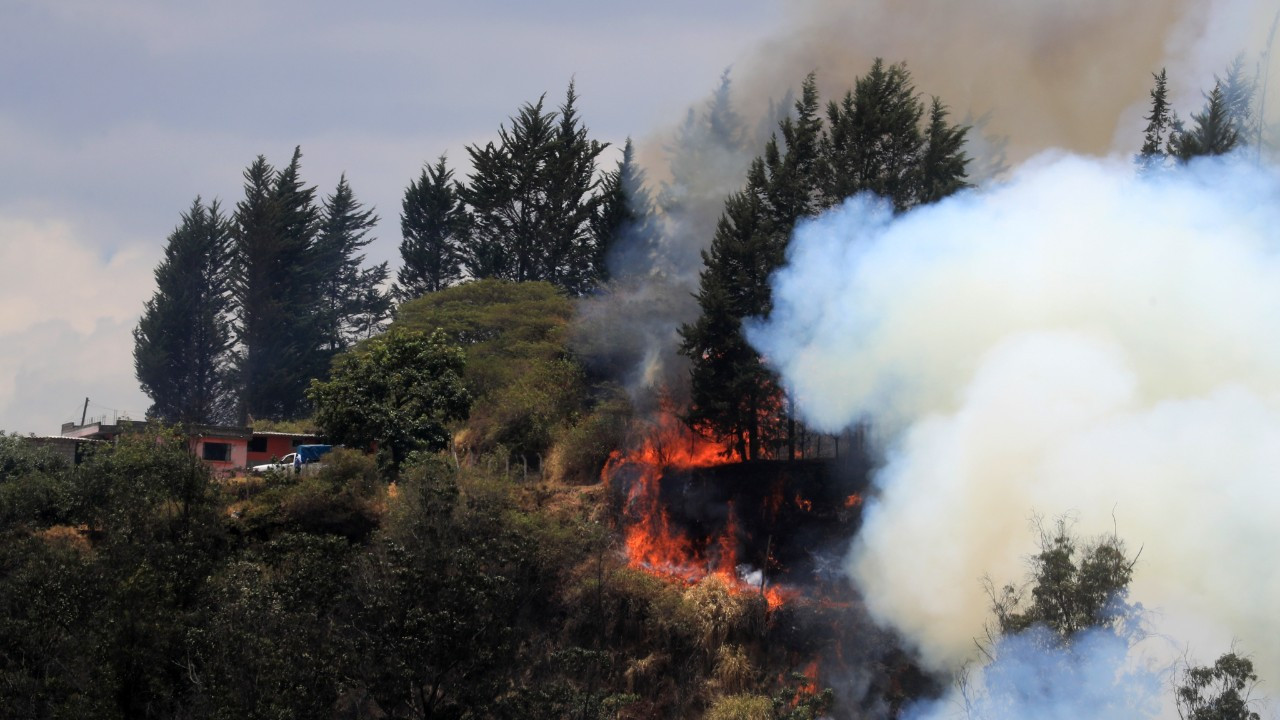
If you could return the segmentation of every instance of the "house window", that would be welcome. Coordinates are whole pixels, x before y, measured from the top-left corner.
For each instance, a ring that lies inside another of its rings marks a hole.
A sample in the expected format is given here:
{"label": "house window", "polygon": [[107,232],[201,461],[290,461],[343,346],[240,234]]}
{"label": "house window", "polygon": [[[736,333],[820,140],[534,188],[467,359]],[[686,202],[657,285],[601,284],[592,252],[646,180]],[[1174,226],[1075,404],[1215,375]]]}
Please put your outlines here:
{"label": "house window", "polygon": [[227,462],[230,461],[231,451],[231,445],[227,443],[219,443],[205,442],[203,445],[202,458],[207,461]]}
{"label": "house window", "polygon": [[263,453],[267,452],[268,446],[268,438],[265,436],[253,436],[248,443],[248,451],[255,453]]}

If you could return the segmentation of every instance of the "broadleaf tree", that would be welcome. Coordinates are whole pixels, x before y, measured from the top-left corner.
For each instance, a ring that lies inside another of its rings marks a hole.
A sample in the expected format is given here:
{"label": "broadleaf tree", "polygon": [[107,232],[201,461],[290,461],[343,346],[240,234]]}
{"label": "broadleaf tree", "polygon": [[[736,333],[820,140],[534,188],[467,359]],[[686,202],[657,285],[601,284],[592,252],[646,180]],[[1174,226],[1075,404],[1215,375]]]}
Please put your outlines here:
{"label": "broadleaf tree", "polygon": [[449,447],[449,423],[467,417],[472,399],[462,379],[466,359],[460,348],[449,343],[444,333],[438,330],[429,336],[393,329],[338,357],[330,380],[313,380],[306,394],[315,407],[315,419],[331,441],[358,448],[377,446],[388,466],[394,470],[415,450],[436,451]]}

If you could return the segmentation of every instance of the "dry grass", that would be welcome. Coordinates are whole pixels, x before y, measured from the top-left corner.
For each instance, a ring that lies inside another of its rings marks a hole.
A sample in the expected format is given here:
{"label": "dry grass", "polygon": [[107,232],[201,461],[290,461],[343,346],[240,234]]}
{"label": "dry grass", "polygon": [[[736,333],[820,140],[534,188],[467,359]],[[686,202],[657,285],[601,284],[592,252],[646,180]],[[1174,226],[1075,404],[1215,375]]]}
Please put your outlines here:
{"label": "dry grass", "polygon": [[720,647],[717,656],[714,673],[715,680],[721,692],[734,693],[740,693],[750,686],[755,676],[755,671],[751,664],[744,647],[740,645],[727,644]]}
{"label": "dry grass", "polygon": [[55,525],[36,533],[42,538],[51,544],[60,544],[66,547],[82,552],[88,552],[91,548],[87,535],[87,528],[83,526]]}
{"label": "dry grass", "polygon": [[705,716],[705,720],[771,720],[774,716],[772,702],[768,697],[748,695],[730,695],[717,698]]}

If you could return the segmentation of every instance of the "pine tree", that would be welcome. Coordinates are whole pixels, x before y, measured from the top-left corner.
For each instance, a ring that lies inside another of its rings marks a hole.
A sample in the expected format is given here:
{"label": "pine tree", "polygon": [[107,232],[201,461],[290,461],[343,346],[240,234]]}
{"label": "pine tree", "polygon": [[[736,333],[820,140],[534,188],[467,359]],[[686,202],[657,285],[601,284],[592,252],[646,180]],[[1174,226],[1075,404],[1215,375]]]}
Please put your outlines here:
{"label": "pine tree", "polygon": [[457,184],[453,180],[453,171],[447,168],[445,156],[441,155],[435,164],[424,167],[418,179],[411,181],[404,194],[401,217],[402,241],[400,247],[402,265],[397,275],[396,297],[402,302],[429,292],[436,292],[457,282],[461,277],[462,249],[467,230],[467,216]]}
{"label": "pine tree", "polygon": [[494,278],[522,281],[541,279],[541,254],[551,232],[552,219],[549,215],[547,167],[553,159],[556,134],[555,114],[545,112],[543,96],[535,103],[526,103],[511,120],[511,130],[500,125],[498,145],[491,142],[482,147],[467,146],[473,168],[468,184],[460,189],[461,196],[471,210],[471,232],[464,247],[464,267],[472,278]]}
{"label": "pine tree", "polygon": [[[674,221],[676,231],[679,235],[703,239],[714,234],[718,215],[727,194],[737,188],[737,180],[726,187],[725,179],[742,177],[750,161],[750,156],[744,152],[747,140],[742,120],[732,104],[730,71],[726,70],[702,113],[691,107],[671,143],[664,148],[669,158],[669,180],[662,182],[655,202],[666,217]],[[683,243],[693,247],[700,247],[704,241]],[[696,255],[687,259],[696,262]]]}
{"label": "pine tree", "polygon": [[891,201],[898,212],[919,203],[917,184],[919,158],[925,142],[919,125],[925,108],[915,95],[909,72],[903,64],[887,66],[877,57],[868,73],[856,81],[854,89],[838,104],[831,102],[828,107],[829,134],[824,144],[824,161],[827,167],[823,190],[826,204],[833,205],[861,191],[870,191]]}
{"label": "pine tree", "polygon": [[1237,55],[1227,69],[1225,78],[1219,79],[1215,74],[1215,82],[1222,86],[1223,103],[1238,138],[1238,143],[1247,145],[1256,132],[1256,120],[1253,106],[1257,88],[1257,76],[1250,77],[1245,71],[1243,56]]}
{"label": "pine tree", "polygon": [[970,128],[963,125],[957,126],[947,123],[948,110],[939,98],[934,96],[930,106],[928,127],[925,131],[925,145],[918,171],[917,194],[916,201],[920,203],[932,203],[970,186],[966,179],[969,159],[964,151],[965,141]]}
{"label": "pine tree", "polygon": [[260,155],[245,172],[245,197],[237,204],[234,235],[236,260],[233,286],[237,310],[236,334],[240,348],[236,368],[241,391],[241,413],[256,418],[276,419],[298,417],[308,411],[303,395],[310,379],[324,375],[326,360],[318,295],[320,269],[316,262],[315,244],[320,215],[314,203],[315,187],[306,188],[300,177],[300,149],[296,149],[288,167],[277,172]]}
{"label": "pine tree", "polygon": [[135,373],[143,389],[154,400],[147,416],[169,423],[204,424],[231,422],[235,409],[230,374],[232,338],[230,323],[230,226],[216,200],[206,207],[198,196],[168,239],[164,258],[155,270],[157,288],[134,331]]}
{"label": "pine tree", "polygon": [[740,332],[743,318],[767,312],[769,300],[768,273],[779,264],[777,234],[766,203],[764,161],[758,160],[752,165],[747,189],[728,198],[709,251],[703,253],[704,265],[696,297],[702,313],[696,322],[680,327],[681,343],[680,352],[691,360],[691,399],[685,421],[698,432],[719,440],[728,440],[739,460],[761,459],[766,446],[781,436],[775,406],[781,395],[776,378]]}
{"label": "pine tree", "polygon": [[1161,167],[1167,156],[1166,147],[1173,138],[1174,121],[1167,97],[1167,73],[1163,67],[1158,75],[1153,74],[1155,84],[1150,93],[1152,102],[1150,114],[1145,117],[1148,123],[1144,132],[1144,142],[1139,153],[1134,159],[1140,171],[1149,171]]}
{"label": "pine tree", "polygon": [[768,172],[767,195],[773,212],[775,226],[785,235],[777,240],[784,245],[792,227],[798,219],[815,214],[820,208],[817,190],[820,176],[822,122],[815,74],[810,73],[802,84],[801,97],[795,104],[795,118],[784,118],[778,128],[785,148],[779,149],[776,136],[766,145],[765,161]]}
{"label": "pine tree", "polygon": [[889,198],[899,211],[944,197],[966,186],[967,159],[963,147],[968,127],[949,125],[945,106],[936,98],[931,105],[928,129],[922,133],[923,104],[915,97],[906,68],[877,60],[870,71],[841,102],[827,105],[831,127],[824,133],[815,76],[807,76],[793,114],[780,120],[779,129],[749,169],[746,189],[727,199],[709,252],[703,254],[704,267],[697,296],[702,316],[681,328],[681,351],[691,362],[691,400],[687,420],[695,430],[730,443],[740,459],[757,459],[778,441],[787,440],[788,457],[794,457],[795,424],[777,378],[740,334],[743,318],[765,316],[773,309],[769,277],[782,264],[794,224],[855,193],[868,190]]}
{"label": "pine tree", "polygon": [[357,200],[343,173],[334,192],[324,200],[320,228],[316,241],[315,260],[318,266],[318,298],[321,316],[324,350],[331,356],[371,333],[377,326],[386,321],[390,313],[390,300],[380,288],[387,278],[389,268],[385,262],[369,268],[362,268],[365,256],[359,252],[371,242],[369,233],[379,220],[372,209],[367,209]]}
{"label": "pine tree", "polygon": [[606,282],[611,278],[610,265],[614,263],[624,270],[639,266],[650,267],[654,256],[658,253],[661,237],[653,204],[645,184],[644,172],[635,161],[632,141],[629,137],[625,143],[622,157],[615,170],[607,174],[601,185],[599,207],[591,223],[594,242],[592,264],[598,284]]}
{"label": "pine tree", "polygon": [[459,188],[460,195],[470,210],[471,221],[463,250],[463,267],[472,278],[497,278],[517,281],[546,280],[574,295],[587,291],[593,284],[594,237],[590,225],[597,208],[595,161],[606,145],[590,139],[577,113],[575,86],[570,82],[564,102],[556,112],[544,112],[545,95],[535,103],[526,103],[510,121],[511,127],[499,126],[499,143],[467,147],[474,168],[467,185]]}
{"label": "pine tree", "polygon": [[1234,149],[1239,142],[1239,136],[1229,110],[1221,82],[1217,84],[1207,98],[1207,103],[1201,114],[1192,114],[1193,127],[1179,134],[1174,144],[1174,153],[1180,162],[1186,163],[1194,157],[1210,155],[1223,155]]}
{"label": "pine tree", "polygon": [[542,255],[543,267],[539,278],[577,294],[585,293],[596,284],[596,261],[598,253],[591,225],[602,199],[594,193],[600,184],[595,175],[596,161],[607,145],[588,138],[588,129],[583,126],[576,108],[577,97],[574,83],[570,81],[564,102],[558,109],[558,124],[544,182],[547,189],[549,235]]}

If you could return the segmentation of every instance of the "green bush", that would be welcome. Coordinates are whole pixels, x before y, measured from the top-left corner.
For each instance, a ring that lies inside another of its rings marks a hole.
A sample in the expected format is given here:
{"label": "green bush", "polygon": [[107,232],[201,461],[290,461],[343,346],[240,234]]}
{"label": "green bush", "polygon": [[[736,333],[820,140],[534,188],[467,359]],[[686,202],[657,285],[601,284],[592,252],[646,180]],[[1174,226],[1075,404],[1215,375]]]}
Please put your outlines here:
{"label": "green bush", "polygon": [[622,445],[631,413],[630,402],[624,397],[614,396],[600,404],[575,424],[563,427],[557,432],[553,447],[548,458],[548,475],[551,480],[575,485],[590,484],[600,481],[601,472],[611,453]]}
{"label": "green bush", "polygon": [[320,472],[297,477],[285,472],[264,475],[268,489],[254,496],[244,510],[243,522],[250,532],[264,536],[271,536],[285,530],[340,535],[353,539],[364,539],[378,526],[382,513],[382,488],[375,460],[357,451],[339,448],[326,455]]}

